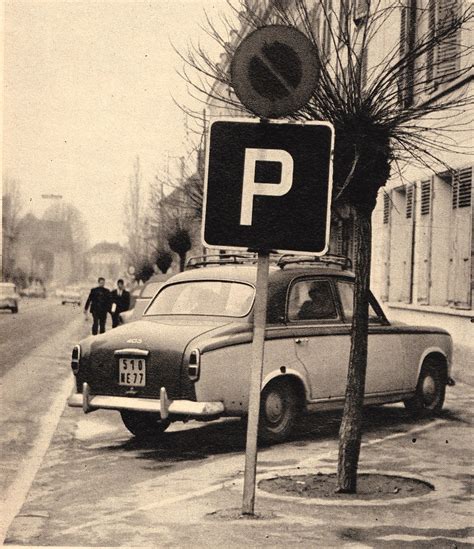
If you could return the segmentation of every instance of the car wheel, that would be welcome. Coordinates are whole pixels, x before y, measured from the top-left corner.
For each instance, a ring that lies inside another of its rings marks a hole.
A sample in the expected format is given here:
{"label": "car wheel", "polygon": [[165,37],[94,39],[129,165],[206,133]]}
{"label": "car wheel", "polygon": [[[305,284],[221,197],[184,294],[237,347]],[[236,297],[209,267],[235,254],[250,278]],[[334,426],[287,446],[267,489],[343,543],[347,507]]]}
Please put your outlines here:
{"label": "car wheel", "polygon": [[135,437],[143,439],[157,438],[167,429],[170,424],[170,420],[160,420],[158,414],[143,412],[136,412],[125,410],[120,412],[121,414],[122,420],[125,426]]}
{"label": "car wheel", "polygon": [[259,439],[264,442],[281,442],[287,439],[293,429],[299,410],[296,392],[293,386],[287,381],[279,381],[277,380],[266,386],[262,393],[261,398],[259,425]]}
{"label": "car wheel", "polygon": [[423,364],[418,381],[414,398],[405,400],[404,404],[411,416],[418,417],[428,417],[436,414],[440,412],[443,406],[445,396],[446,384],[446,375],[442,368],[434,363],[430,361]]}
{"label": "car wheel", "polygon": [[11,308],[12,315],[13,314],[19,313],[18,312],[18,306],[15,306]]}

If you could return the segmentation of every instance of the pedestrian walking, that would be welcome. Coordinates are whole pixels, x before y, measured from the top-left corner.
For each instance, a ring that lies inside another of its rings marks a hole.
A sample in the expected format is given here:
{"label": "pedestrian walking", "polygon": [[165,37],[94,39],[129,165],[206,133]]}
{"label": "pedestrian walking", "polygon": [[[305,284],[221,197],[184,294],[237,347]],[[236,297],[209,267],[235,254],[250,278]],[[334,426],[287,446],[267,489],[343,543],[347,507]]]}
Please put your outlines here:
{"label": "pedestrian walking", "polygon": [[97,335],[98,331],[104,334],[106,325],[107,313],[109,312],[111,304],[110,297],[110,291],[105,287],[105,279],[102,277],[98,277],[98,286],[91,289],[90,293],[86,302],[84,310],[86,315],[90,305],[90,311],[93,317],[92,334]]}
{"label": "pedestrian walking", "polygon": [[124,281],[120,278],[117,282],[117,288],[111,292],[111,308],[110,310],[112,318],[112,328],[118,327],[120,320],[120,313],[128,310],[130,306],[130,294],[124,287]]}

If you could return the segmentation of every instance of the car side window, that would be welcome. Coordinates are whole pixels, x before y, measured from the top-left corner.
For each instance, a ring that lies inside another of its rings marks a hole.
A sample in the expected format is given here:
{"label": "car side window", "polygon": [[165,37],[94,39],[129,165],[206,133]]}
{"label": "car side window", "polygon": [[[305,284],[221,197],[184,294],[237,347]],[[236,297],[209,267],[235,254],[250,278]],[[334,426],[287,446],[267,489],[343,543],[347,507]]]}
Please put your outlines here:
{"label": "car side window", "polygon": [[[351,323],[353,316],[354,283],[347,281],[338,281],[338,286],[340,298],[344,315],[346,322]],[[369,322],[374,323],[379,323],[383,320],[376,312],[373,307],[369,301]]]}
{"label": "car side window", "polygon": [[329,320],[338,318],[337,310],[330,282],[327,280],[302,280],[293,284],[291,288],[288,304],[288,319],[293,321],[308,320]]}

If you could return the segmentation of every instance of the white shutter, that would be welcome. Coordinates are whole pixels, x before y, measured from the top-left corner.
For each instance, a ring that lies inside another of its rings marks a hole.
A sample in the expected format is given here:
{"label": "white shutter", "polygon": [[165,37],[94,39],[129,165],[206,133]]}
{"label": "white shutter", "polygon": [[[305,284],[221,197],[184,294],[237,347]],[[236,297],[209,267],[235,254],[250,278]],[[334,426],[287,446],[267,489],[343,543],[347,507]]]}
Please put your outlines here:
{"label": "white shutter", "polygon": [[472,167],[457,171],[454,175],[452,183],[452,210],[451,233],[451,251],[449,263],[448,290],[448,304],[454,307],[468,310],[472,305],[471,285],[472,281],[472,210]]}
{"label": "white shutter", "polygon": [[383,193],[383,217],[382,234],[383,232],[382,263],[381,290],[381,299],[384,301],[388,301],[389,297],[390,277],[390,257],[391,235],[391,225],[390,221],[391,205],[391,201],[390,194],[384,190]]}
{"label": "white shutter", "polygon": [[[459,29],[451,35],[440,42],[437,47],[436,72],[436,81],[439,83],[455,78],[458,72],[458,63],[460,32]],[[458,0],[437,0],[437,30],[441,32],[445,25],[450,25],[459,8]]]}
{"label": "white shutter", "polygon": [[415,210],[414,212],[415,200],[415,185],[408,185],[406,189],[405,220],[404,237],[399,244],[404,247],[403,268],[401,291],[400,297],[402,302],[409,303],[412,301],[413,264],[413,249]]}
{"label": "white shutter", "polygon": [[417,264],[418,269],[417,286],[417,300],[419,304],[429,304],[430,290],[431,260],[432,214],[432,208],[433,188],[432,179],[421,181],[420,190],[420,204],[419,219],[417,235],[417,255],[418,259]]}

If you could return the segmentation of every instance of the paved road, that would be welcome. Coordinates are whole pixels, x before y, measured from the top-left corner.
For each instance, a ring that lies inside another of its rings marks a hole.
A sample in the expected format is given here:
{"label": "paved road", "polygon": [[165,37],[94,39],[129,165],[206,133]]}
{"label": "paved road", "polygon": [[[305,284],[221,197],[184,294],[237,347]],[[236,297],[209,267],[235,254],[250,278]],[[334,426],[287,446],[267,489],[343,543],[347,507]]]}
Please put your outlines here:
{"label": "paved road", "polygon": [[[69,362],[72,345],[89,330],[79,309],[71,306],[61,306],[56,300],[22,299],[19,314],[0,313],[0,360],[1,364],[0,427],[0,490],[7,503],[11,496],[21,497],[21,484],[28,489],[28,471],[34,473],[31,459],[40,460],[42,456],[38,452],[38,443],[42,436],[46,444],[50,441],[45,434],[47,429],[54,428],[54,416],[51,412],[57,400],[61,398],[58,416],[63,409],[65,397],[63,387],[72,383]],[[6,513],[0,512],[0,520]]]}
{"label": "paved road", "polygon": [[46,341],[59,330],[78,316],[79,310],[78,306],[68,305],[62,306],[57,299],[32,299],[25,298],[20,301],[18,314],[13,314],[9,311],[0,311],[0,376],[2,376],[9,370],[17,364],[35,348]]}
{"label": "paved road", "polygon": [[[215,533],[223,524],[204,524],[202,515],[216,510],[216,498],[220,499],[217,508],[237,507],[240,503],[240,488],[221,491],[222,486],[240,482],[244,465],[245,433],[240,422],[232,420],[200,424],[196,422],[174,424],[159,443],[140,444],[125,430],[117,412],[98,411],[86,416],[81,410],[66,408],[25,504],[11,526],[6,543],[43,545],[158,546],[190,546],[193,531],[199,525]],[[447,411],[440,420],[411,421],[401,405],[372,408],[366,415],[362,465],[367,469],[377,468],[382,455],[387,461],[381,471],[396,471],[407,463],[411,474],[432,472],[433,464],[425,463],[418,454],[414,459],[404,451],[395,456],[393,449],[384,450],[385,444],[416,451],[419,444],[422,455],[430,448],[436,455],[439,444],[445,452],[455,449],[462,457],[463,447],[457,446],[456,439],[463,440],[468,427],[462,415],[468,408],[472,392],[468,387],[458,386],[449,391]],[[336,466],[339,416],[333,413],[321,413],[306,419],[290,442],[260,449],[257,470],[261,473],[291,468],[295,473],[307,466]],[[311,537],[320,529],[320,523],[310,525],[307,535]],[[447,437],[435,434],[442,424],[449,433],[449,447]],[[461,477],[462,469],[456,470],[450,462],[448,469]],[[462,467],[462,459],[451,452],[451,458]],[[202,500],[197,509],[191,502],[197,498]],[[244,546],[235,540],[227,546]],[[201,532],[200,548],[207,534]],[[208,546],[217,546],[216,537]],[[293,526],[298,522],[293,516],[290,522]],[[430,441],[425,433],[432,433]],[[190,537],[184,542],[187,531]]]}

